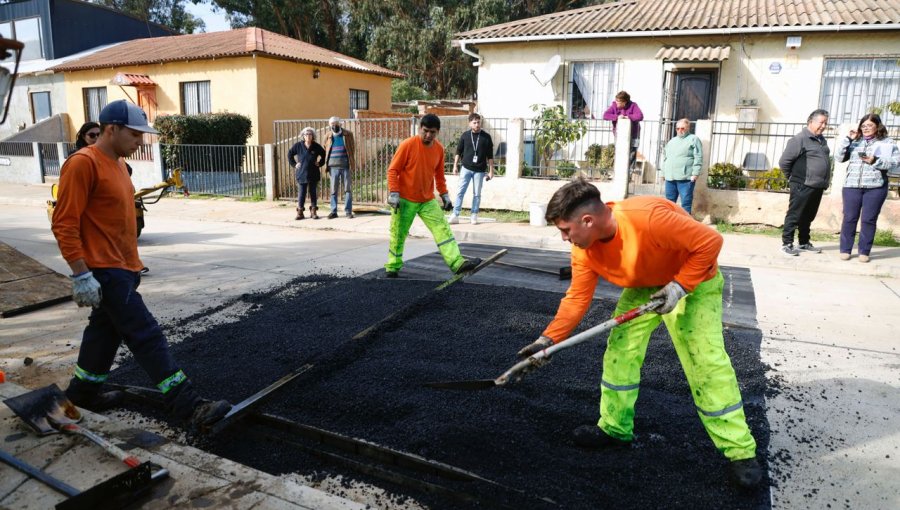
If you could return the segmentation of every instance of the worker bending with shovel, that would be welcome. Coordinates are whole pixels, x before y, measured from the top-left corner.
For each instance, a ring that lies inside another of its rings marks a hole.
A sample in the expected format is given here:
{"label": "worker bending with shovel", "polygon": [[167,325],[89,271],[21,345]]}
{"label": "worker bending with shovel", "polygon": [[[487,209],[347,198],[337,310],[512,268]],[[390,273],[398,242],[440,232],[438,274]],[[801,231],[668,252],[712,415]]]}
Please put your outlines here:
{"label": "worker bending with shovel", "polygon": [[722,293],[724,281],[716,262],[724,239],[716,231],[696,221],[679,207],[660,197],[637,197],[607,204],[603,203],[598,189],[582,178],[565,185],[554,194],[547,207],[546,220],[558,227],[563,240],[571,242],[572,280],[555,316],[538,340],[519,351],[518,357],[525,358],[567,338],[582,319],[591,304],[598,277],[602,277],[623,289],[614,314],[618,315],[656,298],[665,299],[654,314],[647,314],[618,326],[610,333],[603,361],[599,423],[577,427],[573,433],[576,445],[588,448],[629,447],[633,439],[633,421],[640,383],[640,373],[651,334],[661,321],[665,323],[688,381],[699,417],[714,444],[730,461],[730,470],[738,485],[748,488],[758,485],[762,478],[762,470],[756,458],[756,443],[747,425],[735,372],[725,348],[722,327]]}
{"label": "worker bending with shovel", "polygon": [[170,413],[196,430],[203,430],[226,415],[232,406],[226,401],[212,402],[201,398],[171,357],[166,338],[137,291],[143,266],[138,256],[134,194],[134,189],[122,158],[132,155],[142,145],[143,133],[159,134],[148,123],[146,116],[139,107],[122,100],[109,103],[99,114],[101,134],[97,143],[70,156],[61,169],[58,202],[53,215],[52,229],[62,255],[72,269],[73,297],[79,307],[93,307],[83,336],[73,377],[65,394],[75,405],[94,411],[102,411],[119,405],[125,398],[122,391],[102,391],[102,384],[107,379],[119,345],[124,341],[140,365],[164,395]]}

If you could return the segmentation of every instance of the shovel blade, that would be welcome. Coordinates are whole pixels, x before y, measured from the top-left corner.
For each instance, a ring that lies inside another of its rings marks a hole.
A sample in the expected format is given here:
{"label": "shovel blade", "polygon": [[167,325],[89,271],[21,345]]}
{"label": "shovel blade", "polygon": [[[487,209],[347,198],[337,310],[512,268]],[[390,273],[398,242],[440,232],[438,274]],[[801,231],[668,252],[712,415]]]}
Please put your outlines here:
{"label": "shovel blade", "polygon": [[42,436],[58,432],[57,427],[64,424],[73,424],[79,422],[82,418],[81,413],[59,388],[55,383],[50,385],[3,401],[4,403],[29,426]]}
{"label": "shovel blade", "polygon": [[492,388],[499,385],[492,379],[484,379],[482,380],[448,381],[434,382],[425,383],[426,388],[427,387],[439,389],[464,390],[472,391],[475,390],[480,390]]}

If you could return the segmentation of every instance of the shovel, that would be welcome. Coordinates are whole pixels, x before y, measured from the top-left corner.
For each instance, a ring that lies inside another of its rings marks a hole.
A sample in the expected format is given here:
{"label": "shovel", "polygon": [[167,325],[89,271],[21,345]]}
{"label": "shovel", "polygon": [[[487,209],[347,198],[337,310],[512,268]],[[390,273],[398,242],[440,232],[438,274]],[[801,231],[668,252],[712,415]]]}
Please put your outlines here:
{"label": "shovel", "polygon": [[97,444],[131,468],[138,467],[142,463],[135,457],[129,454],[100,436],[76,424],[82,419],[81,413],[59,388],[55,383],[51,385],[5,400],[5,404],[28,425],[41,436],[62,432],[67,434],[80,435]]}
{"label": "shovel", "polygon": [[511,381],[518,380],[527,373],[540,367],[549,362],[549,357],[556,352],[583,342],[609,330],[618,325],[628,322],[653,310],[665,301],[661,299],[654,299],[645,304],[633,309],[591,328],[564,341],[550,346],[543,350],[519,362],[495,379],[489,379],[433,382],[425,383],[427,387],[442,389],[465,390],[482,390],[504,385]]}

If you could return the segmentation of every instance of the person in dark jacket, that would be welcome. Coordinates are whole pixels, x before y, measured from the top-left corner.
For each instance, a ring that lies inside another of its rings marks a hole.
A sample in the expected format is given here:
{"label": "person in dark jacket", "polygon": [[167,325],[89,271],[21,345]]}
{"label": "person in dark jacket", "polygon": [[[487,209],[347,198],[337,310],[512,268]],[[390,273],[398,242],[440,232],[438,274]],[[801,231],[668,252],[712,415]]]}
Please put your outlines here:
{"label": "person in dark jacket", "polygon": [[[817,214],[823,193],[829,184],[831,167],[830,152],[826,140],[822,135],[827,125],[829,112],[818,108],[809,115],[806,128],[789,140],[779,161],[780,168],[789,182],[790,189],[789,206],[784,220],[781,251],[786,256],[798,256],[800,252],[821,253],[810,241],[810,227]],[[797,231],[799,244],[796,249],[793,244],[795,230]]]}
{"label": "person in dark jacket", "polygon": [[308,191],[310,199],[310,218],[319,219],[317,212],[317,187],[321,176],[320,167],[324,165],[326,160],[326,154],[324,148],[315,141],[315,131],[310,127],[306,127],[301,132],[301,141],[293,145],[288,153],[288,158],[295,170],[295,178],[298,184],[298,205],[296,209],[297,213],[295,219],[300,220],[304,219],[304,204]]}

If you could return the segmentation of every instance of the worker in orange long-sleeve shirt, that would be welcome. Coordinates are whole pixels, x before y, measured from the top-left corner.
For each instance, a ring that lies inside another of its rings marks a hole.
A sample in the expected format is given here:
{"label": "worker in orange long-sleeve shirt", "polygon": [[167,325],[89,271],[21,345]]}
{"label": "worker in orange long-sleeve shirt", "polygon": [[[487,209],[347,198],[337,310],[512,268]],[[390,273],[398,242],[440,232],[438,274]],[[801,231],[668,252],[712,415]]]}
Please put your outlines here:
{"label": "worker in orange long-sleeve shirt", "polygon": [[164,395],[170,413],[200,432],[225,416],[232,406],[226,401],[209,401],[200,397],[185,374],[177,365],[170,354],[166,338],[138,292],[143,265],[138,256],[133,186],[122,158],[129,156],[141,146],[143,133],[159,133],[148,125],[146,114],[137,106],[122,100],[109,103],[99,114],[101,134],[98,142],[71,155],[61,169],[58,202],[53,215],[52,229],[63,257],[72,269],[73,299],[81,307],[92,307],[84,332],[74,373],[65,394],[74,404],[95,411],[102,411],[116,406],[125,398],[121,391],[102,391],[120,344],[124,342],[140,365]]}
{"label": "worker in orange long-sleeve shirt", "polygon": [[518,355],[524,358],[566,339],[582,319],[591,304],[598,276],[624,288],[613,315],[619,315],[654,298],[665,299],[655,312],[615,327],[609,337],[603,361],[599,423],[578,427],[574,432],[575,444],[590,448],[629,447],[633,439],[634,406],[638,396],[641,368],[651,334],[661,322],[665,322],[688,380],[700,419],[716,447],[730,460],[730,470],[736,482],[745,488],[758,485],[762,477],[762,470],[756,458],[756,443],[747,425],[735,372],[725,348],[722,330],[722,293],[724,281],[716,262],[723,242],[720,234],[695,220],[674,204],[660,197],[638,197],[604,205],[596,187],[581,178],[565,185],[554,194],[547,207],[546,220],[556,225],[563,239],[573,244],[571,256],[572,281],[554,319],[536,341],[522,349]]}
{"label": "worker in orange long-sleeve shirt", "polygon": [[[389,204],[392,209],[388,263],[384,264],[387,278],[396,278],[403,265],[403,251],[410,228],[416,216],[420,217],[432,234],[446,264],[455,273],[461,273],[475,268],[482,261],[478,258],[465,259],[461,254],[448,223],[442,212],[451,210],[453,205],[449,197],[444,174],[444,147],[435,139],[440,129],[440,118],[433,114],[425,114],[420,121],[419,134],[401,142],[389,166],[388,172]],[[440,194],[442,206],[434,199],[435,186]]]}

